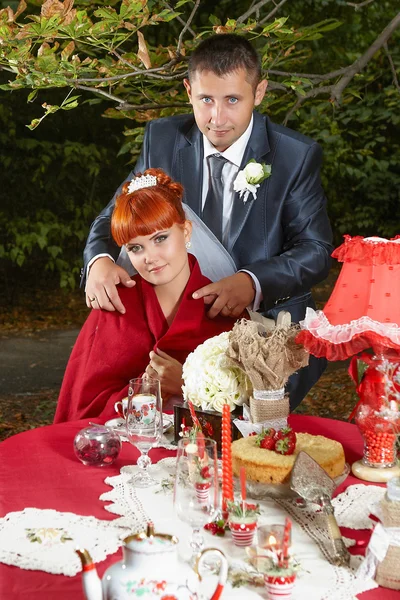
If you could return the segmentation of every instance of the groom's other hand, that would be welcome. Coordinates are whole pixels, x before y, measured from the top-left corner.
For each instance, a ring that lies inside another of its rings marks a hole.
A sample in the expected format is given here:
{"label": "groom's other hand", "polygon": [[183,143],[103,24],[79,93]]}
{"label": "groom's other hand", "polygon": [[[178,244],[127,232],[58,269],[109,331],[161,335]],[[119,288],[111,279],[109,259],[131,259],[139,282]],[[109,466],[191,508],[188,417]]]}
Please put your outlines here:
{"label": "groom's other hand", "polygon": [[239,272],[231,276],[224,278],[217,282],[209,284],[193,293],[193,299],[199,299],[203,298],[205,303],[212,305],[207,315],[212,318],[219,314],[223,316],[237,317],[241,316],[245,308],[253,302],[255,296],[255,292],[251,276],[244,272]]}
{"label": "groom's other hand", "polygon": [[118,284],[122,284],[127,287],[133,287],[136,283],[123,268],[117,265],[109,257],[101,257],[91,265],[85,289],[87,307],[95,309],[103,309],[109,311],[118,311],[124,315],[125,309],[120,299],[116,286]]}

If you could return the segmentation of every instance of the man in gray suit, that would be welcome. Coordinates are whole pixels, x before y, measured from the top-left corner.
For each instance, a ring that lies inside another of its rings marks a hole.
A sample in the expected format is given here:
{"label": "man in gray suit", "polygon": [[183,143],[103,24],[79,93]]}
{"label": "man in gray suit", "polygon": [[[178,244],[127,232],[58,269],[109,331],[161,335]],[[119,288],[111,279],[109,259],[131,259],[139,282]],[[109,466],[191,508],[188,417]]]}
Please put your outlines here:
{"label": "man in gray suit", "polygon": [[[246,38],[233,34],[211,36],[201,43],[189,59],[189,77],[184,83],[194,114],[170,117],[153,121],[146,126],[142,151],[133,173],[128,178],[151,167],[162,168],[185,187],[184,200],[218,236],[236,263],[238,272],[197,291],[193,297],[210,304],[209,314],[211,318],[218,314],[237,316],[249,305],[274,319],[280,310],[289,310],[295,323],[304,318],[306,306],[314,306],[310,291],[311,287],[324,279],[329,272],[332,234],[326,210],[326,201],[320,179],[321,149],[313,140],[282,126],[277,125],[253,109],[262,102],[268,82],[261,79],[260,58]],[[120,250],[111,237],[109,224],[115,197],[92,224],[84,254],[85,273],[89,270],[86,286],[86,300],[89,307],[124,312],[115,284],[133,285],[127,273],[115,263]],[[233,188],[238,173],[252,160],[271,167],[271,173],[245,202]],[[310,358],[310,366],[292,377],[289,386],[291,408],[297,406],[325,368],[325,361]],[[220,188],[215,184],[211,161],[220,162],[224,159],[218,176]],[[219,206],[215,206],[216,189],[220,191]]]}

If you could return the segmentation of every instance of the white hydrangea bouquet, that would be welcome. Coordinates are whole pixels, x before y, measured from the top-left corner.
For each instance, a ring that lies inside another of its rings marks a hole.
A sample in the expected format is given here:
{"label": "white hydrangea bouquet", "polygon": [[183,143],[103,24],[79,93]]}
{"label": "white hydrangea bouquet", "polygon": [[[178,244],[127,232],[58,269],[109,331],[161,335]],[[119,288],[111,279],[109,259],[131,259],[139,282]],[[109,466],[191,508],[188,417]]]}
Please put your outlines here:
{"label": "white hydrangea bouquet", "polygon": [[229,332],[225,332],[219,335],[209,339],[195,349],[187,358],[183,366],[183,377],[184,383],[182,387],[184,399],[191,402],[202,410],[210,410],[222,413],[222,406],[228,402],[232,412],[237,406],[247,402],[252,392],[252,386],[249,379],[241,369],[232,364],[225,354],[229,346]]}

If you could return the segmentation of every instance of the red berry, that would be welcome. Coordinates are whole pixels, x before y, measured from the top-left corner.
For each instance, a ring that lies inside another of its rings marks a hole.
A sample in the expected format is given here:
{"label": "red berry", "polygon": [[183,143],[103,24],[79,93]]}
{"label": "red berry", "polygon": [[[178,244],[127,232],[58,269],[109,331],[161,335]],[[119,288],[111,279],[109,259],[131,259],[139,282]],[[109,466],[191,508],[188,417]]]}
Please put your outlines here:
{"label": "red berry", "polygon": [[289,438],[287,437],[283,439],[278,439],[275,444],[275,451],[283,455],[292,455],[294,452],[296,444]]}
{"label": "red berry", "polygon": [[293,441],[296,442],[296,435],[293,431],[291,427],[285,427],[287,428],[283,428],[276,432],[275,436],[275,440],[278,441],[278,440],[288,438]]}
{"label": "red berry", "polygon": [[208,466],[206,466],[202,468],[200,472],[200,476],[205,479],[209,479],[210,477],[210,470]]}
{"label": "red berry", "polygon": [[262,448],[268,450],[273,450],[275,445],[275,441],[273,437],[266,437],[262,439],[260,443],[260,448]]}

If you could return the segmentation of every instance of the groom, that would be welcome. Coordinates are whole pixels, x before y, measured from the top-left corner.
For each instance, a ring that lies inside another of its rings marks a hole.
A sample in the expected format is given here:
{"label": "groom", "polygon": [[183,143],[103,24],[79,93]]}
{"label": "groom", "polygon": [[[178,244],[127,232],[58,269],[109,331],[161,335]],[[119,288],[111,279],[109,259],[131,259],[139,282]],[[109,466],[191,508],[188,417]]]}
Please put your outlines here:
{"label": "groom", "polygon": [[[314,306],[310,291],[311,287],[325,278],[329,272],[332,235],[326,209],[326,202],[320,179],[321,149],[313,140],[273,122],[253,110],[263,99],[268,82],[261,79],[260,57],[246,39],[234,34],[223,34],[210,37],[201,43],[190,58],[188,77],[184,83],[194,114],[173,116],[149,122],[146,127],[141,155],[134,170],[135,174],[151,167],[160,167],[183,184],[185,191],[184,201],[196,212],[221,240],[239,268],[237,273],[202,288],[194,294],[195,298],[210,304],[209,314],[211,318],[218,314],[238,316],[248,304],[274,319],[281,310],[288,310],[296,323],[304,317],[307,306]],[[86,286],[86,302],[91,308],[125,311],[115,286],[119,283],[127,286],[134,284],[123,269],[114,263],[120,250],[110,236],[110,218],[114,202],[114,198],[92,224],[84,254],[85,273],[89,270]],[[289,383],[291,409],[297,406],[325,368],[325,362],[310,356],[310,366],[292,377]],[[238,174],[251,160],[271,168],[271,173],[245,201],[233,187]]]}

